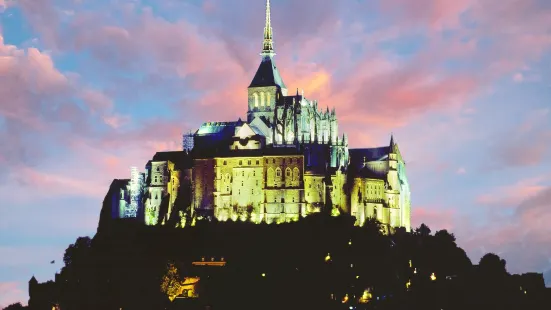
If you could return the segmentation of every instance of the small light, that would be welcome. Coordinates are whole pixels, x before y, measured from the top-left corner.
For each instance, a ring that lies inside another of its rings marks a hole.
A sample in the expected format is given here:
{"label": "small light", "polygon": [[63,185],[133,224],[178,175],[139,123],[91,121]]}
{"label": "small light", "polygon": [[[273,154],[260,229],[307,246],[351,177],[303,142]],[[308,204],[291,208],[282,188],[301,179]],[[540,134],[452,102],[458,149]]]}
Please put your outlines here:
{"label": "small light", "polygon": [[349,245],[353,245],[352,244],[351,238],[348,243]]}
{"label": "small light", "polygon": [[359,279],[359,276],[356,276],[356,279]]}
{"label": "small light", "polygon": [[331,261],[331,257],[329,252],[325,258],[325,260],[327,263],[330,259]]}
{"label": "small light", "polygon": [[435,273],[432,273],[430,277],[431,280],[433,281],[437,280],[436,279]]}
{"label": "small light", "polygon": [[264,273],[262,273],[262,277],[265,277],[267,275]]}

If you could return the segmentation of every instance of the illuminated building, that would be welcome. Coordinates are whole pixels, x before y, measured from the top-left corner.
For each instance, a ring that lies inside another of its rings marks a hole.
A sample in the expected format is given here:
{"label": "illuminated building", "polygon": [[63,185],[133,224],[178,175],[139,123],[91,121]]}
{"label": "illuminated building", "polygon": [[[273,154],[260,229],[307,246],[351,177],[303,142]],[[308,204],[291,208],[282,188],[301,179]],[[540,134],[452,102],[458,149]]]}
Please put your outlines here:
{"label": "illuminated building", "polygon": [[[345,212],[357,218],[357,225],[362,225],[370,217],[376,218],[388,228],[403,227],[410,231],[410,191],[403,158],[393,136],[386,147],[349,149],[347,134],[340,135],[336,109],[320,108],[317,101],[306,97],[302,90],[291,95],[274,60],[275,56],[270,4],[267,0],[263,45],[260,64],[247,90],[248,98],[246,120],[204,123],[194,132],[183,135],[183,151],[158,153],[147,164],[143,179],[143,199],[136,212],[106,212],[117,218],[124,214],[134,214],[147,225],[159,225],[175,223],[180,227],[193,223],[194,219],[215,218],[221,221],[246,221],[276,223],[296,221],[309,214],[322,211],[335,216]],[[110,192],[110,209],[124,210],[137,204],[126,203],[131,195],[127,195],[124,182],[117,181],[123,190]],[[174,207],[182,188],[190,192],[186,208]]]}

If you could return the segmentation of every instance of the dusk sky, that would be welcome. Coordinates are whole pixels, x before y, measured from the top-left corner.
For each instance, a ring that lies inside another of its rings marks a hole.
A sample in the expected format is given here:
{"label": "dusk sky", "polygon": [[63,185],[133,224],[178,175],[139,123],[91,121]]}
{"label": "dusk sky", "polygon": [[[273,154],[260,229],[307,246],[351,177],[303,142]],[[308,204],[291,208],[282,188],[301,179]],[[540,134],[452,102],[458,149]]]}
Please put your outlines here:
{"label": "dusk sky", "polygon": [[[319,100],[320,107],[336,107],[340,131],[348,133],[351,148],[388,145],[392,131],[406,161],[411,190],[413,227],[425,223],[434,231],[445,228],[452,231],[475,264],[485,252],[493,252],[506,259],[509,272],[543,271],[551,285],[551,0],[272,0],[272,16],[277,64],[290,93],[304,89],[305,97]],[[131,165],[142,169],[156,151],[181,150],[181,135],[207,121],[229,121],[246,118],[247,88],[259,64],[264,22],[265,0],[0,0],[0,235],[0,308],[16,301],[28,303],[27,282],[34,274],[40,282],[50,280],[61,267],[64,250],[80,236],[94,236],[102,201],[113,178],[129,178]]]}

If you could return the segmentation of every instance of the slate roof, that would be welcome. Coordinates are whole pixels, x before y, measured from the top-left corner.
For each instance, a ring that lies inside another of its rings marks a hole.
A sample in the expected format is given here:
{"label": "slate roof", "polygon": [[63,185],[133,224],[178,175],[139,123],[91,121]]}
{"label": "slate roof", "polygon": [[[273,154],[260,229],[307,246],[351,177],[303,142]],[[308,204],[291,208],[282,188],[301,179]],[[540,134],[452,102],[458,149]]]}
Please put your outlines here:
{"label": "slate roof", "polygon": [[249,87],[253,87],[278,86],[281,88],[287,88],[279,72],[273,59],[268,56],[263,57],[258,69]]}
{"label": "slate roof", "polygon": [[370,148],[354,149],[349,149],[349,154],[351,162],[354,166],[361,167],[363,166],[364,156],[366,161],[375,161],[386,160],[389,153],[389,149],[388,145],[383,147]]}
{"label": "slate roof", "polygon": [[354,174],[360,176],[364,178],[383,179],[383,181],[386,177],[386,171],[375,171],[364,166],[364,157],[367,162],[388,160],[389,147],[387,146],[385,147],[370,148],[356,149],[349,149],[350,164],[350,168]]}
{"label": "slate roof", "polygon": [[153,161],[170,161],[174,163],[178,169],[184,169],[192,167],[193,165],[192,157],[184,151],[171,151],[167,152],[158,152],[153,156]]}
{"label": "slate roof", "polygon": [[203,123],[199,129],[197,130],[196,135],[229,135],[233,136],[235,133],[235,128],[243,123],[241,120],[236,122],[211,122]]}

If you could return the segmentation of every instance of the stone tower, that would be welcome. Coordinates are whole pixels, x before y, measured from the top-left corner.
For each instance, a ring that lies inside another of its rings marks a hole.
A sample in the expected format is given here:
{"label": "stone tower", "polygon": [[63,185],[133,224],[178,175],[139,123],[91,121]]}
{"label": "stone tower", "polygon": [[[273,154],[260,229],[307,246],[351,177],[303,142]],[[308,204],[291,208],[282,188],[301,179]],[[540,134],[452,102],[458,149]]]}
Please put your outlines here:
{"label": "stone tower", "polygon": [[266,20],[264,30],[263,48],[261,54],[261,62],[253,79],[248,88],[248,107],[247,118],[248,122],[252,122],[257,117],[262,119],[267,123],[272,123],[276,100],[279,100],[280,96],[287,96],[287,89],[273,59],[276,54],[274,50],[273,33],[271,25],[271,16],[270,1],[267,0],[266,7]]}

